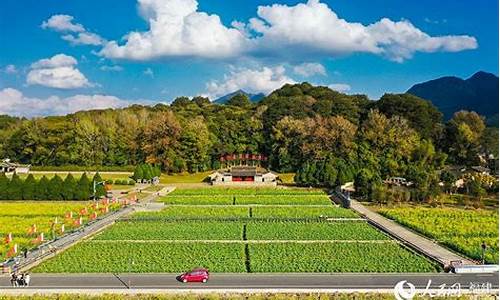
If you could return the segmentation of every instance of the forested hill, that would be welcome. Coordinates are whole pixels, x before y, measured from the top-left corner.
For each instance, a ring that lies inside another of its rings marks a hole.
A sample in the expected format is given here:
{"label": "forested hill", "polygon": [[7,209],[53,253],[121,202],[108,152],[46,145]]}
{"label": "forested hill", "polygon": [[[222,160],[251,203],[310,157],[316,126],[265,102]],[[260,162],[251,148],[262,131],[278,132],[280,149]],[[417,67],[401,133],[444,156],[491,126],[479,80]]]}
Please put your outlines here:
{"label": "forested hill", "polygon": [[206,98],[179,97],[170,105],[159,104],[153,107],[137,105],[122,109],[111,109],[79,112],[65,116],[30,119],[0,118],[0,156],[17,162],[41,165],[119,166],[134,165],[145,161],[159,165],[167,172],[198,171],[219,168],[222,154],[259,153],[268,156],[271,169],[280,172],[308,170],[302,174],[319,174],[306,180],[335,184],[356,178],[367,181],[399,175],[414,181],[427,179],[446,162],[465,164],[477,164],[477,153],[498,152],[498,130],[485,127],[482,118],[475,113],[461,112],[450,121],[443,124],[441,113],[429,102],[409,94],[386,94],[378,101],[370,101],[365,95],[348,95],[336,92],[326,87],[315,87],[307,83],[293,85],[286,85],[275,91],[258,103],[253,103],[244,95],[236,95],[224,105],[213,104]]}
{"label": "forested hill", "polygon": [[462,110],[472,110],[486,117],[489,124],[493,125],[498,123],[498,112],[499,78],[494,74],[483,72],[478,72],[466,80],[456,77],[449,76],[440,78],[415,85],[406,92],[431,101],[444,115],[445,120],[449,120],[455,112]]}

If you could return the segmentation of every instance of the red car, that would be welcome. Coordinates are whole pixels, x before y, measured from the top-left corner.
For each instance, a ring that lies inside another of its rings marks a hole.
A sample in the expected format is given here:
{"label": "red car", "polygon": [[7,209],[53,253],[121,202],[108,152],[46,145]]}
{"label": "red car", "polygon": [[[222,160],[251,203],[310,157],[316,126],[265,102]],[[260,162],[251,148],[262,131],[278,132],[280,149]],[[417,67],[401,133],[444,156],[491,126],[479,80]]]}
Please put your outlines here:
{"label": "red car", "polygon": [[202,282],[204,283],[208,281],[209,277],[209,273],[207,269],[202,268],[198,268],[183,274],[179,277],[179,280],[185,283],[190,282]]}

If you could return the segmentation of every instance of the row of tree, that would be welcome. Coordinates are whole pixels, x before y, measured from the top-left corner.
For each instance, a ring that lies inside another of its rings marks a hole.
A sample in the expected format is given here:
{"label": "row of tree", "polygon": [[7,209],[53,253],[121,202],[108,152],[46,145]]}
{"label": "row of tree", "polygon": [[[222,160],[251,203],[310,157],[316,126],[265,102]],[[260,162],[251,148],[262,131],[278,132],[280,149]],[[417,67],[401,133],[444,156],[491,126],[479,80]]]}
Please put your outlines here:
{"label": "row of tree", "polygon": [[[91,180],[85,173],[77,180],[70,172],[64,180],[57,174],[50,179],[44,176],[38,180],[30,173],[25,180],[21,179],[16,173],[10,179],[2,173],[0,176],[0,200],[88,200],[94,197],[94,186],[93,182],[103,182],[101,176],[97,172]],[[95,197],[101,197],[105,195],[105,190],[104,185],[96,185]]]}
{"label": "row of tree", "polygon": [[134,173],[131,177],[137,182],[147,182],[151,181],[155,177],[159,178],[161,175],[161,170],[160,166],[144,163],[136,166]]}
{"label": "row of tree", "polygon": [[[363,95],[346,95],[324,87],[316,87],[306,83],[292,85],[288,84],[273,92],[258,103],[251,103],[245,95],[237,95],[224,105],[215,104],[202,97],[179,97],[169,105],[159,104],[153,107],[136,105],[123,109],[86,111],[59,117],[34,118],[29,120],[7,117],[0,125],[0,155],[24,163],[48,166],[80,165],[85,166],[117,166],[138,165],[144,162],[168,172],[195,172],[220,168],[220,156],[230,153],[261,153],[268,157],[267,166],[278,172],[297,172],[297,182],[306,185],[331,185],[355,180],[364,195],[369,195],[373,185],[390,176],[401,176],[413,181],[422,194],[418,198],[427,197],[424,192],[438,183],[440,170],[444,164],[475,165],[480,163],[479,154],[498,156],[498,128],[487,128],[482,117],[473,112],[458,112],[451,120],[443,122],[441,113],[429,102],[408,94],[388,94],[373,102]],[[156,171],[142,166],[136,169],[134,178],[148,180]]]}

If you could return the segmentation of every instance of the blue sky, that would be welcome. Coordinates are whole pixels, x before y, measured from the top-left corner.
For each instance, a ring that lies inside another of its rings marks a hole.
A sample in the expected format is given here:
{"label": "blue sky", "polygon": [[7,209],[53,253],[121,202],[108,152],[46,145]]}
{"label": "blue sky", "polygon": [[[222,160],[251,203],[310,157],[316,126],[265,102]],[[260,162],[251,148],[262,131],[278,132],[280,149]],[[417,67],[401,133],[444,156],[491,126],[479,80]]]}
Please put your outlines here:
{"label": "blue sky", "polygon": [[123,106],[131,102],[169,102],[178,96],[206,95],[214,98],[240,88],[252,92],[268,92],[286,82],[306,81],[331,87],[349,93],[363,93],[376,100],[385,92],[404,92],[415,83],[447,75],[467,77],[480,70],[498,74],[498,1],[455,1],[333,0],[275,1],[169,0],[80,0],[64,1],[42,0],[5,0],[0,3],[0,113],[27,115],[61,114],[80,109]]}

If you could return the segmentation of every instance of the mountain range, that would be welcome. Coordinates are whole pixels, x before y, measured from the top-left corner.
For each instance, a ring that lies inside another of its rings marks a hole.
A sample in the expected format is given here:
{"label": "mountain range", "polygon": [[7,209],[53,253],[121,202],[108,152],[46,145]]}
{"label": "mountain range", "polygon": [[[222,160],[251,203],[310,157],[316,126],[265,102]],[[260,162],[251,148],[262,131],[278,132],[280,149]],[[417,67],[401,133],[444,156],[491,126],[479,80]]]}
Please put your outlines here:
{"label": "mountain range", "polygon": [[498,124],[499,102],[499,79],[495,74],[479,71],[467,79],[464,79],[452,76],[447,76],[417,84],[412,87],[406,92],[430,101],[443,113],[445,121],[450,119],[455,112],[462,110],[469,110],[474,111],[486,117],[486,121],[490,125]]}
{"label": "mountain range", "polygon": [[254,94],[248,93],[240,89],[236,91],[223,96],[213,101],[214,103],[221,104],[225,104],[233,97],[240,94],[248,96],[249,100],[254,103],[258,102],[263,99],[266,95],[262,93],[256,94]]}

